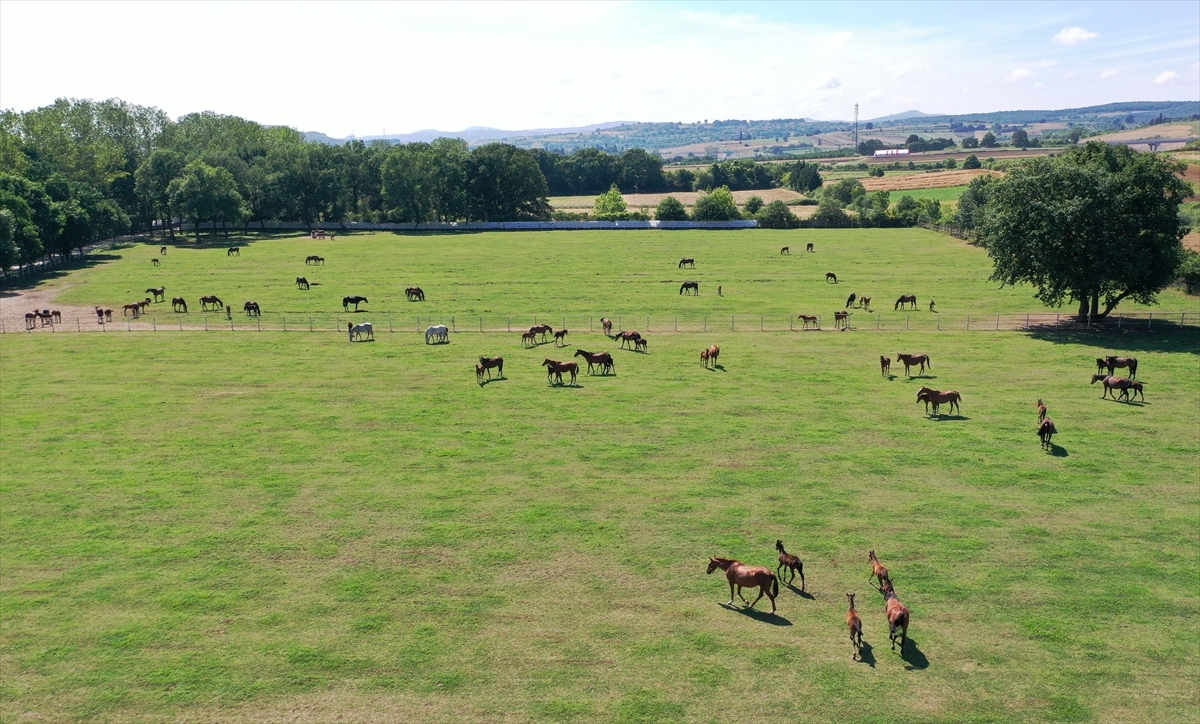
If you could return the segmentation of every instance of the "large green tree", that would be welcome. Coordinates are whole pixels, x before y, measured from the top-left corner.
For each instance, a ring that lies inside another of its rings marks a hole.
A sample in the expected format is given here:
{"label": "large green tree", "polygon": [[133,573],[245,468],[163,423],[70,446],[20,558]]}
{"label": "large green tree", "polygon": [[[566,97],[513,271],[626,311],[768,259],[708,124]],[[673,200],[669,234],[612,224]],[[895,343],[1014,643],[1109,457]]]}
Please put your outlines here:
{"label": "large green tree", "polygon": [[1165,158],[1099,142],[1070,149],[1057,158],[1036,159],[1014,169],[989,191],[978,234],[995,263],[992,279],[1010,285],[1027,282],[1036,288],[1035,297],[1054,307],[1069,301],[1077,302],[1080,315],[1106,316],[1126,297],[1144,304],[1155,303],[1157,293],[1175,280],[1183,252],[1181,240],[1188,230],[1178,217],[1179,205],[1192,191],[1179,176],[1184,166]]}
{"label": "large green tree", "polygon": [[185,163],[183,156],[174,150],[166,149],[157,149],[151,153],[135,172],[135,186],[137,195],[155,217],[164,221],[165,229],[173,237],[174,228],[171,222],[173,215],[170,199],[169,185],[183,170]]}
{"label": "large green tree", "polygon": [[238,191],[236,181],[231,173],[224,168],[211,166],[201,161],[194,161],[185,168],[179,177],[172,181],[169,187],[172,207],[195,224],[196,236],[200,236],[199,224],[203,222],[239,222],[249,214]]}
{"label": "large green tree", "polygon": [[548,200],[548,188],[537,162],[529,152],[508,144],[490,143],[474,149],[465,162],[468,216],[471,220],[486,221],[548,220],[551,209]]}
{"label": "large green tree", "polygon": [[697,221],[722,221],[737,220],[741,218],[737,205],[728,187],[722,186],[700,196],[694,205],[692,218]]}

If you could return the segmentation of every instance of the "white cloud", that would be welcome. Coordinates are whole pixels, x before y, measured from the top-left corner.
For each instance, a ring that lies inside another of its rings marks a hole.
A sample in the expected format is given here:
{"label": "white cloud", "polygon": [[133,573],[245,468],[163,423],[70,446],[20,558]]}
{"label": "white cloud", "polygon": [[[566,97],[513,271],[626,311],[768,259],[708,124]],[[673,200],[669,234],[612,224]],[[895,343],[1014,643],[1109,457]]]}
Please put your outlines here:
{"label": "white cloud", "polygon": [[1075,26],[1077,27],[1066,27],[1052,38],[1052,42],[1063,45],[1075,45],[1097,37],[1097,33]]}
{"label": "white cloud", "polygon": [[828,78],[818,83],[812,87],[817,90],[826,90],[839,88],[842,84],[840,80],[835,77],[828,77]]}
{"label": "white cloud", "polygon": [[1014,83],[1035,76],[1034,72],[1022,67],[1016,69],[1006,76],[1005,81],[1010,83]]}
{"label": "white cloud", "polygon": [[1173,82],[1179,78],[1178,74],[1173,71],[1164,71],[1155,77],[1153,83],[1157,85],[1164,85]]}
{"label": "white cloud", "polygon": [[1100,74],[1100,78],[1104,79],[1112,77],[1118,75],[1120,71],[1114,68],[1110,68],[1103,70]]}
{"label": "white cloud", "polygon": [[1034,84],[1034,88],[1036,88],[1040,89],[1045,87],[1045,84],[1041,82],[1038,82]]}

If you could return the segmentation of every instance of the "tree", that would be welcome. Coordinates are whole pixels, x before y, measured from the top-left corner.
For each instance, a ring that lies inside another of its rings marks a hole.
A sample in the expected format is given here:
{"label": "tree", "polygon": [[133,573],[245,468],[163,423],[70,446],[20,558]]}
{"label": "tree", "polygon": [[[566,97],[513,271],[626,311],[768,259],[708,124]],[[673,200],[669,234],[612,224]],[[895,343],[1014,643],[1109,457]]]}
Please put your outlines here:
{"label": "tree", "polygon": [[1054,307],[1071,300],[1078,303],[1079,315],[1106,316],[1126,297],[1147,305],[1155,302],[1157,293],[1175,280],[1182,256],[1181,240],[1189,229],[1178,217],[1179,206],[1192,190],[1179,176],[1185,166],[1154,154],[1137,153],[1124,146],[1113,147],[1098,141],[1071,148],[1057,158],[1036,159],[1014,169],[990,191],[979,228],[980,238],[994,262],[993,280],[1006,284],[1028,283],[1036,287],[1035,297]]}
{"label": "tree", "polygon": [[685,221],[688,219],[686,210],[682,203],[673,196],[667,196],[658,205],[656,209],[655,218],[661,221]]}
{"label": "tree", "polygon": [[952,169],[956,168],[957,163],[955,158],[946,158],[944,164],[946,169]]}
{"label": "tree", "polygon": [[823,182],[819,173],[818,164],[798,161],[787,170],[785,176],[786,186],[796,192],[806,194],[821,187]]}
{"label": "tree", "polygon": [[748,198],[744,205],[744,209],[747,214],[753,215],[757,214],[762,208],[764,204],[763,199],[756,195]]}
{"label": "tree", "polygon": [[508,144],[489,143],[470,151],[465,163],[468,218],[480,221],[511,221],[548,219],[551,211],[547,197],[548,191],[546,181],[533,157],[529,152]]}
{"label": "tree", "polygon": [[1014,146],[1024,148],[1030,145],[1030,144],[1027,132],[1023,129],[1017,129],[1012,136],[1012,142]]}
{"label": "tree", "polygon": [[0,270],[6,270],[15,264],[17,260],[17,249],[15,244],[16,222],[10,210],[6,208],[0,208]]}
{"label": "tree", "polygon": [[985,148],[992,148],[998,146],[995,136],[992,131],[988,131],[980,141],[980,145]]}
{"label": "tree", "polygon": [[214,222],[214,235],[216,221],[238,222],[248,213],[242,197],[238,191],[236,181],[231,173],[223,168],[210,166],[202,161],[194,161],[186,166],[183,171],[169,186],[172,207],[178,210],[181,215],[192,220],[198,240],[200,234],[199,223],[209,221]]}
{"label": "tree", "polygon": [[757,217],[761,225],[771,228],[789,228],[795,225],[799,221],[784,202],[780,200],[775,200],[765,206]]}
{"label": "tree", "polygon": [[845,212],[843,206],[836,198],[830,197],[822,199],[811,219],[816,221],[844,223],[850,220]]}
{"label": "tree", "polygon": [[630,148],[620,156],[620,173],[618,183],[619,188],[625,192],[642,193],[656,192],[666,188],[662,170],[663,162],[659,154],[652,154],[640,148]]}
{"label": "tree", "polygon": [[627,219],[627,205],[617,185],[613,184],[608,191],[598,196],[594,203],[592,215],[593,219],[613,221]]}
{"label": "tree", "polygon": [[700,196],[695,203],[692,216],[695,221],[721,221],[736,220],[741,218],[735,201],[728,187],[722,186]]}
{"label": "tree", "polygon": [[[969,184],[967,188],[960,196],[957,209],[957,216],[958,224],[967,229],[975,229],[981,221],[982,212],[986,205],[991,191],[999,177],[991,174],[976,176]],[[963,163],[966,169],[967,164]]]}
{"label": "tree", "polygon": [[859,143],[857,148],[859,155],[866,156],[873,156],[875,151],[884,149],[886,146],[880,139],[869,139]]}
{"label": "tree", "polygon": [[970,154],[964,160],[963,165],[963,169],[967,170],[972,169],[979,169],[982,165],[981,163],[975,154]]}
{"label": "tree", "polygon": [[182,171],[185,163],[182,155],[170,149],[157,149],[140,165],[135,173],[135,190],[137,195],[151,212],[163,220],[172,237],[174,229],[171,220],[173,216],[168,189],[170,184]]}
{"label": "tree", "polygon": [[0,173],[0,209],[8,209],[13,219],[13,240],[19,262],[24,263],[32,262],[45,254],[48,246],[53,244],[61,232],[63,223],[61,211],[41,185],[18,176]]}
{"label": "tree", "polygon": [[822,188],[822,195],[827,198],[833,198],[843,207],[848,205],[855,199],[867,193],[859,180],[852,178],[845,178],[830,186]]}
{"label": "tree", "polygon": [[963,149],[973,149],[978,148],[980,144],[978,139],[973,136],[970,136],[963,139],[961,145]]}

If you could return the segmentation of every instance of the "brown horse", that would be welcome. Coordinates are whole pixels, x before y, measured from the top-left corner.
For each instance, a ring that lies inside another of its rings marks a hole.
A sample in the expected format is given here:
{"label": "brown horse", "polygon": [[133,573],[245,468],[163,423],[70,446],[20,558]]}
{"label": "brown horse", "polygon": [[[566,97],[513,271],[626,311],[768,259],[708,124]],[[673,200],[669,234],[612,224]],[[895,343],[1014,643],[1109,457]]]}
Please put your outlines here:
{"label": "brown horse", "polygon": [[564,328],[554,332],[555,347],[565,346],[565,337],[569,334],[568,330]]}
{"label": "brown horse", "polygon": [[684,281],[680,288],[679,294],[682,295],[686,293],[691,294],[693,291],[697,296],[699,293],[699,283],[695,281]]}
{"label": "brown horse", "polygon": [[700,359],[703,367],[708,368],[709,353],[707,349],[701,351],[700,355]]}
{"label": "brown horse", "polygon": [[165,301],[165,287],[160,287],[158,288],[154,288],[146,289],[144,293],[150,293],[154,296],[154,302]]}
{"label": "brown horse", "polygon": [[797,556],[787,553],[781,540],[777,540],[776,548],[779,553],[778,559],[779,563],[776,573],[781,579],[781,570],[786,568],[792,574],[786,583],[790,585],[798,572],[802,582],[801,591],[805,591],[805,580],[802,560]]}
{"label": "brown horse", "polygon": [[305,262],[306,265],[313,264],[324,264],[324,258],[320,256],[316,255],[310,255],[306,257]]}
{"label": "brown horse", "polygon": [[886,376],[890,376],[890,367],[891,359],[885,356],[880,356],[881,375]]}
{"label": "brown horse", "polygon": [[910,309],[916,309],[917,301],[917,297],[914,295],[904,295],[898,298],[894,306],[894,311],[905,305],[911,305]]}
{"label": "brown horse", "polygon": [[484,368],[481,364],[476,364],[475,367],[477,381],[481,386],[483,382]]}
{"label": "brown horse", "polygon": [[780,254],[783,255],[790,255],[790,247],[786,246],[785,246],[781,248]]}
{"label": "brown horse", "polygon": [[296,277],[295,283],[298,289],[306,290],[310,290],[310,284],[306,277],[302,276]]}
{"label": "brown horse", "polygon": [[536,345],[536,333],[532,331],[529,331],[522,334],[521,341],[523,347],[531,347]]}
{"label": "brown horse", "polygon": [[167,251],[167,247],[165,246],[160,246],[160,255],[166,255]]}
{"label": "brown horse", "polygon": [[123,312],[123,316],[127,316],[131,313],[135,318],[139,315],[141,308],[141,302],[138,303],[126,304],[122,306]]}
{"label": "brown horse", "polygon": [[[1103,384],[1104,388],[1102,395],[1102,399],[1108,396],[1112,390],[1120,390],[1126,395],[1128,394],[1126,390],[1131,386],[1131,380],[1124,378],[1101,374],[1092,375],[1091,385],[1100,380]],[[1116,394],[1112,392],[1112,397],[1115,401],[1117,398]]]}
{"label": "brown horse", "polygon": [[1129,398],[1140,396],[1144,403],[1144,383],[1140,381],[1132,380],[1128,388],[1121,393]]}
{"label": "brown horse", "polygon": [[498,369],[499,375],[502,379],[504,375],[503,371],[504,357],[499,357],[487,358],[480,355],[479,362],[483,370],[487,370],[488,376],[491,379],[491,369],[494,368]]}
{"label": "brown horse", "polygon": [[707,359],[710,367],[715,368],[720,354],[720,348],[716,345],[711,345],[707,350],[708,355]]}
{"label": "brown horse", "polygon": [[910,610],[900,602],[890,580],[880,588],[885,600],[886,613],[889,624],[889,633],[892,645],[892,650],[895,650],[897,634],[899,628],[900,650],[903,654],[909,624],[911,616]]}
{"label": "brown horse", "polygon": [[902,362],[905,367],[905,375],[910,377],[910,367],[920,365],[920,370],[919,374],[924,375],[925,369],[927,367],[931,368],[931,360],[929,356],[925,354],[914,354],[896,353],[897,361]]}
{"label": "brown horse", "polygon": [[1041,445],[1043,449],[1048,449],[1052,446],[1051,437],[1058,432],[1051,418],[1046,417],[1040,421],[1037,433],[1041,441]]}
{"label": "brown horse", "polygon": [[611,332],[613,324],[610,318],[605,317],[601,319],[601,322],[605,336],[611,336]]}
{"label": "brown horse", "polygon": [[808,328],[810,323],[816,328],[818,325],[819,317],[817,316],[804,315],[802,314],[797,317],[803,321],[803,328],[806,329]]}
{"label": "brown horse", "polygon": [[1135,378],[1138,365],[1138,360],[1133,357],[1124,357],[1108,356],[1105,361],[1105,365],[1109,375],[1113,375],[1116,368],[1129,368],[1130,379]]}
{"label": "brown horse", "polygon": [[27,330],[30,330],[34,328],[40,318],[40,313],[36,312],[31,312],[24,315]]}
{"label": "brown horse", "polygon": [[644,353],[648,353],[648,341],[644,338],[640,338],[635,341],[635,351]]}
{"label": "brown horse", "polygon": [[861,657],[862,639],[862,630],[863,626],[861,618],[856,611],[854,601],[855,597],[855,593],[846,593],[849,605],[849,609],[847,615],[847,623],[849,630],[853,651],[852,652],[852,661]]}
{"label": "brown horse", "polygon": [[1096,358],[1097,374],[1104,372],[1107,366],[1107,362],[1105,358]]}
{"label": "brown horse", "polygon": [[872,576],[876,577],[881,585],[886,581],[890,581],[890,577],[887,568],[883,566],[877,557],[875,552],[873,549],[869,551],[868,559],[872,566],[872,572],[868,577],[868,582]]}
{"label": "brown horse", "polygon": [[961,415],[960,403],[962,398],[961,394],[956,391],[947,391],[945,392],[924,388],[918,392],[917,402],[926,401],[926,409],[928,412],[928,405],[932,403],[934,415],[938,415],[941,404],[950,404],[950,413],[954,414],[956,408]]}
{"label": "brown horse", "polygon": [[186,300],[182,297],[174,297],[172,301],[172,305],[173,311],[177,312],[180,311],[180,307],[182,307],[182,311],[186,314],[187,310]]}
{"label": "brown horse", "polygon": [[838,280],[836,274],[831,272],[827,272],[825,276],[826,282],[838,283]]}
{"label": "brown horse", "polygon": [[835,324],[835,328],[847,328],[849,316],[851,316],[853,312],[840,311],[836,311],[834,315]]}
{"label": "brown horse", "polygon": [[858,306],[863,309],[870,311],[870,308],[872,297],[861,296],[858,302]]}
{"label": "brown horse", "polygon": [[[720,568],[726,571],[726,575],[730,588],[730,599],[727,605],[732,606],[736,587],[736,593],[750,609],[761,599],[764,594],[770,599],[772,607],[772,614],[776,611],[775,601],[778,594],[778,577],[767,568],[759,566],[748,566],[736,560],[716,557],[710,557],[707,573],[711,574],[715,569]],[[753,603],[747,601],[742,594],[743,587],[760,589],[760,593]]]}
{"label": "brown horse", "polygon": [[230,247],[227,251],[227,256],[231,256],[236,255],[240,256],[240,247]]}
{"label": "brown horse", "polygon": [[200,299],[202,306],[202,310],[207,311],[210,306],[213,306],[219,309],[224,306],[222,300],[215,296],[202,296]]}
{"label": "brown horse", "polygon": [[563,384],[562,375],[565,372],[569,372],[571,376],[571,385],[576,384],[577,376],[579,368],[578,364],[574,362],[565,362],[548,359],[544,359],[543,366],[547,367],[548,379],[550,374],[554,374],[557,384]]}
{"label": "brown horse", "polygon": [[553,329],[549,324],[541,324],[531,327],[529,331],[542,337],[541,341],[546,343],[546,335],[555,333]]}
{"label": "brown horse", "polygon": [[626,347],[627,344],[632,343],[636,343],[637,340],[641,338],[640,332],[632,331],[623,331],[618,333],[614,338],[619,340],[622,347]]}
{"label": "brown horse", "polygon": [[152,266],[159,267],[160,265],[160,260],[157,258],[152,258],[151,260]]}
{"label": "brown horse", "polygon": [[57,310],[53,310],[51,314],[55,323],[61,323],[62,319],[61,312]]}
{"label": "brown horse", "polygon": [[425,301],[425,296],[423,290],[419,287],[409,287],[405,290],[408,301]]}
{"label": "brown horse", "polygon": [[103,310],[106,323],[107,322],[113,322],[113,310],[107,308]]}
{"label": "brown horse", "polygon": [[686,266],[695,269],[695,262],[694,258],[684,258],[679,261],[678,268],[682,268]]}
{"label": "brown horse", "polygon": [[588,365],[588,373],[592,374],[594,367],[599,366],[601,370],[601,374],[607,374],[614,370],[614,363],[611,354],[607,353],[602,353],[594,354],[578,348],[574,357],[583,357],[586,361]]}
{"label": "brown horse", "polygon": [[1039,424],[1045,420],[1047,416],[1047,408],[1040,397],[1037,401],[1038,418]]}

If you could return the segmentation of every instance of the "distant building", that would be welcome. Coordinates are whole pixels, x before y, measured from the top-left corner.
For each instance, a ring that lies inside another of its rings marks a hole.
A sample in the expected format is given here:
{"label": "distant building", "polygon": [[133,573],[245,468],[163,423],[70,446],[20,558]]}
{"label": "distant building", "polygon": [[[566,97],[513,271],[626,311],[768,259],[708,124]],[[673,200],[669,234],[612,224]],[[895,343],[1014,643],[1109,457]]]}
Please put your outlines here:
{"label": "distant building", "polygon": [[874,151],[874,157],[900,156],[907,155],[911,152],[906,147],[901,149],[883,149]]}

